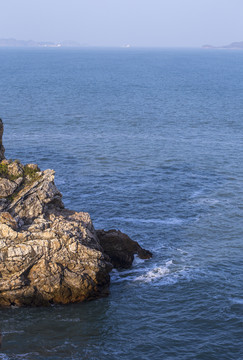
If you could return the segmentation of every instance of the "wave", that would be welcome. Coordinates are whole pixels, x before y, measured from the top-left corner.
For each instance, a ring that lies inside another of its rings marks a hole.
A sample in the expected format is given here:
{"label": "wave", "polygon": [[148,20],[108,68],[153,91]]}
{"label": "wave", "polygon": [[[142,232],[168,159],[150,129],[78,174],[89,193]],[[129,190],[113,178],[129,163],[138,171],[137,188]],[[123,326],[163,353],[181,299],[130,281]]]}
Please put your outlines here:
{"label": "wave", "polygon": [[220,201],[216,199],[212,198],[200,198],[202,199],[198,199],[197,203],[199,204],[213,206],[219,203]]}
{"label": "wave", "polygon": [[37,359],[37,356],[41,355],[37,352],[29,352],[31,353],[16,354],[12,354],[8,356],[7,354],[1,353],[0,354],[0,360],[18,360]]}
{"label": "wave", "polygon": [[160,279],[164,277],[170,273],[170,271],[169,267],[172,263],[172,260],[166,262],[165,266],[159,267],[155,267],[151,270],[140,276],[136,277],[134,281],[141,281],[146,283],[155,281]]}
{"label": "wave", "polygon": [[2,333],[2,335],[11,334],[21,334],[25,332],[24,330],[3,330]]}
{"label": "wave", "polygon": [[232,304],[237,305],[243,305],[243,298],[231,298],[230,300]]}
{"label": "wave", "polygon": [[189,265],[176,265],[172,260],[167,262],[164,266],[157,266],[142,275],[135,277],[134,282],[138,282],[157,286],[160,285],[172,285],[177,283],[180,281],[191,281],[205,274],[201,269],[194,268]]}
{"label": "wave", "polygon": [[191,256],[188,252],[178,248],[175,249],[171,249],[172,253],[172,257],[166,260],[164,260],[154,263],[153,260],[149,264],[149,269],[148,267],[148,263],[144,264],[144,260],[137,259],[136,256],[132,268],[125,270],[121,271],[114,269],[111,274],[112,278],[112,282],[117,284],[125,282],[135,283],[148,284],[155,286],[163,285],[171,285],[176,283],[180,281],[190,281],[206,275],[205,271],[196,267],[192,265]]}
{"label": "wave", "polygon": [[202,195],[204,191],[203,189],[199,190],[194,191],[190,197],[190,198],[194,198],[198,197]]}
{"label": "wave", "polygon": [[0,360],[9,360],[10,359],[6,354],[2,353],[0,353]]}
{"label": "wave", "polygon": [[114,221],[114,220],[123,222],[132,223],[150,224],[154,224],[173,225],[181,225],[186,222],[188,221],[188,219],[174,218],[168,218],[164,219],[154,218],[149,219],[139,218],[133,218],[115,217],[113,217],[111,218],[108,219]]}
{"label": "wave", "polygon": [[206,196],[205,191],[205,189],[200,189],[195,191],[191,194],[190,199],[192,199],[193,203],[195,203],[201,205],[206,205],[213,206],[219,203],[220,201],[221,200],[210,197]]}

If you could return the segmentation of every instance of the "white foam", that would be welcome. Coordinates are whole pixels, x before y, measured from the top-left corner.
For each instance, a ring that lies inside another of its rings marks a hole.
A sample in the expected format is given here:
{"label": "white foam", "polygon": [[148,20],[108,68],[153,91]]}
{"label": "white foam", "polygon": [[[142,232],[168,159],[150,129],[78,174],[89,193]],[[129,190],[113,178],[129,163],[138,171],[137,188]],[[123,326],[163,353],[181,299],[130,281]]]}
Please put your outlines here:
{"label": "white foam", "polygon": [[167,285],[171,285],[177,283],[181,281],[190,281],[201,276],[205,276],[205,272],[203,270],[192,265],[191,259],[191,255],[187,252],[182,249],[178,248],[171,248],[171,256],[169,259],[160,261],[155,263],[151,261],[145,265],[143,260],[143,262],[138,260],[134,263],[132,268],[125,270],[119,271],[114,269],[111,273],[112,279],[112,283],[122,283],[124,282],[149,284],[154,286]]}
{"label": "white foam", "polygon": [[156,280],[158,280],[169,274],[170,272],[169,266],[172,265],[172,260],[170,260],[165,263],[165,266],[159,267],[155,267],[151,270],[140,276],[136,277],[134,281],[141,281],[147,283],[152,282]]}
{"label": "white foam", "polygon": [[201,190],[198,190],[192,193],[191,198],[195,198],[199,196],[203,193],[203,192],[202,188]]}
{"label": "white foam", "polygon": [[233,304],[242,305],[243,305],[243,298],[233,298],[235,299],[232,298],[230,299]]}
{"label": "white foam", "polygon": [[201,205],[214,206],[220,203],[220,200],[216,199],[217,198],[213,198],[202,196],[201,197],[199,193],[198,196],[191,196],[191,202],[194,204]]}
{"label": "white foam", "polygon": [[10,359],[6,354],[0,353],[0,360],[9,360]]}
{"label": "white foam", "polygon": [[120,283],[125,281],[126,282],[130,282],[134,281],[134,271],[135,270],[131,269],[120,271],[116,270],[118,269],[113,269],[110,274],[112,278],[112,283]]}
{"label": "white foam", "polygon": [[144,263],[145,260],[140,258],[139,258],[137,254],[135,254],[134,257],[133,266],[139,265],[143,263]]}
{"label": "white foam", "polygon": [[3,330],[2,333],[2,335],[9,334],[16,334],[14,333],[19,334],[24,333],[24,330],[18,330],[20,331],[16,330],[6,330],[8,331]]}
{"label": "white foam", "polygon": [[206,274],[200,269],[194,268],[190,266],[191,265],[183,262],[185,261],[178,262],[171,260],[166,262],[164,266],[157,266],[143,274],[135,277],[132,281],[139,282],[148,283],[156,286],[161,285],[169,285],[174,284],[180,281],[190,281],[196,278]]}
{"label": "white foam", "polygon": [[189,255],[187,254],[189,253],[184,250],[179,248],[175,249],[178,251],[183,255]]}

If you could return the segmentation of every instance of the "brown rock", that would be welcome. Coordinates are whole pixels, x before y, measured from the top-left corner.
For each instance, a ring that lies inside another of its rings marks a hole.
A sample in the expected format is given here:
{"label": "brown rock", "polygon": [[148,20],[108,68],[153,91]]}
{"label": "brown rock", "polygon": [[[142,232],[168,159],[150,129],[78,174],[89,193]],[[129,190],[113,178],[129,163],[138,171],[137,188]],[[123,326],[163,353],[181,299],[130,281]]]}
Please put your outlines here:
{"label": "brown rock", "polygon": [[19,186],[13,181],[11,181],[5,178],[0,178],[0,198],[7,197],[13,194],[17,188]]}
{"label": "brown rock", "polygon": [[8,172],[9,176],[18,177],[24,176],[23,175],[23,171],[24,173],[23,169],[24,169],[23,165],[17,162],[13,162],[8,165]]}
{"label": "brown rock", "polygon": [[12,163],[12,161],[7,159],[3,159],[1,162],[2,165],[8,165]]}
{"label": "brown rock", "polygon": [[25,167],[26,168],[37,171],[41,171],[40,170],[37,164],[29,163],[30,164],[26,164]]}
{"label": "brown rock", "polygon": [[109,273],[112,267],[103,253],[97,238],[89,215],[85,213],[77,213],[61,209],[57,212],[50,212],[49,216],[35,219],[31,226],[24,225],[17,230],[17,224],[9,213],[2,213],[0,220],[0,306],[21,305],[47,305],[53,303],[63,304],[82,301],[107,295],[110,278]]}
{"label": "brown rock", "polygon": [[107,231],[101,230],[97,230],[96,233],[100,242],[105,254],[107,254],[111,260],[112,265],[116,268],[128,268],[131,266],[134,259],[134,255],[136,254],[142,259],[148,259],[152,257],[152,253],[149,251],[141,248],[139,244],[131,239],[125,234],[118,230],[111,230]]}
{"label": "brown rock", "polygon": [[11,213],[5,212],[1,212],[0,215],[0,224],[4,224],[9,226],[10,227],[14,230],[16,231],[18,227],[17,221],[9,214]]}
{"label": "brown rock", "polygon": [[50,206],[58,207],[62,208],[64,207],[61,199],[63,195],[59,192],[54,183],[54,176],[55,172],[52,170],[46,170],[43,172],[38,173],[38,177],[32,182],[27,181],[26,185],[20,189],[20,190],[15,196],[13,201],[8,205],[7,210],[14,216],[19,216],[27,224],[29,224],[36,218],[47,211]]}

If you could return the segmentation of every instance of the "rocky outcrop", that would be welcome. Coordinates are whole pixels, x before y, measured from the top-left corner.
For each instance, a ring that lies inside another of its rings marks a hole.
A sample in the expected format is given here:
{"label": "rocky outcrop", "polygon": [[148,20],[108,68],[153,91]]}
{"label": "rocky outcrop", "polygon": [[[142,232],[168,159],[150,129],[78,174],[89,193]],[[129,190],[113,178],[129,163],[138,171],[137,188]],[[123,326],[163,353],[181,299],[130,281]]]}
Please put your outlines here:
{"label": "rocky outcrop", "polygon": [[65,209],[62,200],[62,195],[54,184],[54,170],[41,171],[36,164],[23,165],[18,161],[12,161],[1,158],[0,167],[0,306],[45,305],[56,303],[63,304],[84,301],[107,295],[110,279],[109,273],[113,267],[127,267],[131,265],[135,253],[144,258],[148,258],[151,254],[143,249],[124,234],[116,231],[95,231],[89,214]]}
{"label": "rocky outcrop", "polygon": [[[9,172],[8,177],[0,177],[1,194],[1,198],[0,229],[0,305],[4,306],[15,305],[43,305],[53,303],[63,303],[78,302],[103,296],[108,293],[109,273],[112,267],[109,258],[103,253],[91,221],[89,214],[81,212],[79,213],[64,209],[61,199],[61,195],[54,183],[54,171],[48,170],[42,172],[37,169],[29,176],[29,166],[17,165],[24,170],[17,179],[13,180]],[[4,168],[15,168],[14,163],[7,164],[4,160]]]}
{"label": "rocky outcrop", "polygon": [[96,233],[98,237],[100,243],[104,251],[104,253],[108,255],[111,261],[112,265],[116,268],[130,268],[134,259],[134,255],[137,254],[139,258],[144,259],[148,259],[152,257],[152,253],[151,252],[140,247],[138,243],[134,241],[127,235],[118,230],[113,230],[106,231],[102,230],[97,230]]}

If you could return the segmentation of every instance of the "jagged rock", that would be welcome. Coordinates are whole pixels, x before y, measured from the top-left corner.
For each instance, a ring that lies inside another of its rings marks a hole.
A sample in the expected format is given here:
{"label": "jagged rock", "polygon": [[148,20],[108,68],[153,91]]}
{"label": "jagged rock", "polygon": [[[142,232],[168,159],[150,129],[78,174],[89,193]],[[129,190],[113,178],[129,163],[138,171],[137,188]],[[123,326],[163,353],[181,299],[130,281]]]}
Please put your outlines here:
{"label": "jagged rock", "polygon": [[14,181],[10,181],[9,179],[4,178],[0,178],[0,197],[7,197],[13,194],[15,190],[16,190],[18,186]]}
{"label": "jagged rock", "polygon": [[108,294],[109,276],[111,265],[103,253],[97,238],[90,218],[87,213],[81,213],[60,209],[59,211],[49,212],[47,216],[37,218],[31,226],[23,226],[16,231],[16,225],[1,222],[0,231],[0,271],[1,275],[0,282],[0,305],[4,306],[17,305],[47,305],[51,303],[63,303],[78,302],[103,296]]}
{"label": "jagged rock", "polygon": [[[107,295],[110,279],[109,273],[112,268],[111,261],[115,267],[119,258],[120,266],[126,266],[131,263],[135,253],[146,258],[149,254],[124,234],[114,231],[106,233],[102,231],[96,232],[91,221],[89,214],[65,209],[62,200],[62,195],[55,186],[53,170],[40,171],[36,164],[23,165],[18,161],[2,159],[0,163],[0,306],[45,305],[56,303],[63,304],[83,301]],[[114,245],[112,250],[111,237],[113,237]]]}
{"label": "jagged rock", "polygon": [[12,217],[10,213],[6,212],[1,212],[0,215],[0,224],[4,224],[10,227],[14,230],[17,230],[18,229],[18,225],[16,220]]}
{"label": "jagged rock", "polygon": [[0,161],[1,161],[5,158],[4,156],[5,150],[3,145],[2,144],[3,128],[3,123],[1,119],[0,120]]}
{"label": "jagged rock", "polygon": [[[103,252],[98,240],[89,215],[83,212],[79,213],[64,209],[60,193],[54,183],[54,170],[39,171],[37,167],[24,167],[18,163],[20,169],[32,168],[33,172],[20,172],[22,181],[11,190],[11,196],[5,191],[2,205],[4,209],[0,214],[0,306],[20,305],[44,305],[52,303],[68,303],[81,301],[107,295],[110,278],[109,273],[112,267],[107,256]],[[0,178],[0,182],[11,182],[6,177],[14,175],[7,170],[13,169],[12,161],[4,169],[4,178]]]}
{"label": "jagged rock", "polygon": [[27,164],[26,163],[25,168],[30,169],[34,171],[40,171],[40,170],[37,164],[35,164],[29,163],[31,164]]}
{"label": "jagged rock", "polygon": [[125,234],[118,230],[111,230],[107,231],[101,230],[97,230],[96,233],[101,245],[104,250],[104,253],[108,255],[111,260],[112,265],[116,268],[128,268],[131,266],[134,259],[134,255],[136,254],[142,259],[148,259],[152,257],[152,253],[151,252],[140,247],[138,243],[129,238],[129,236]]}
{"label": "jagged rock", "polygon": [[17,216],[21,218],[25,223],[30,224],[36,218],[47,211],[49,207],[56,206],[62,208],[64,207],[61,199],[63,195],[59,192],[54,183],[54,176],[55,172],[52,170],[46,170],[42,172],[36,172],[31,182],[31,180],[27,174],[27,181],[20,191],[16,193],[14,198],[12,202],[7,206],[6,210],[10,212],[13,216]]}
{"label": "jagged rock", "polygon": [[16,177],[16,178],[21,177],[23,176],[24,170],[24,166],[18,162],[14,161],[16,162],[9,163],[8,166],[8,170],[9,176]]}

